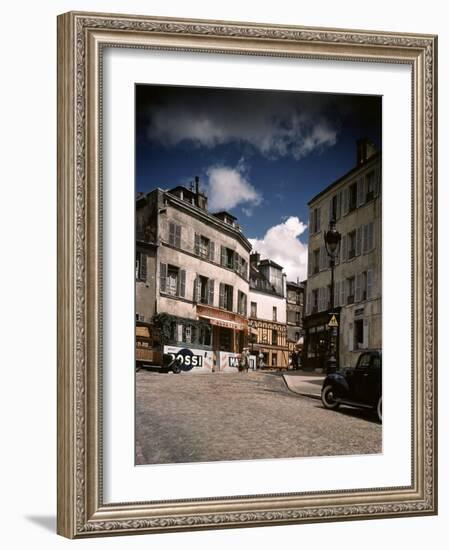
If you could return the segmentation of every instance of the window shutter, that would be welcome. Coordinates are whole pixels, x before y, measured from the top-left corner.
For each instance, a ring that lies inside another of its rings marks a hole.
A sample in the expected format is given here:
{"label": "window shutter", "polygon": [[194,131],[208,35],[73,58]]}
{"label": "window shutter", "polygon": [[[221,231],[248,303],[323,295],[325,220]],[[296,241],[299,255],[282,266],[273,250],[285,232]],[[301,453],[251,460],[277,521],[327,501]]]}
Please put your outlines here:
{"label": "window shutter", "polygon": [[364,319],[363,322],[363,347],[364,349],[368,349],[369,345],[369,321],[368,319]]}
{"label": "window shutter", "polygon": [[225,247],[222,244],[221,246],[221,265],[225,267],[226,261]]}
{"label": "window shutter", "polygon": [[380,193],[381,172],[381,171],[381,166],[377,167],[375,171],[374,184],[374,195],[375,197],[379,195]]}
{"label": "window shutter", "polygon": [[374,248],[374,223],[372,222],[367,226],[369,227],[368,231],[369,239],[369,250],[375,249]]}
{"label": "window shutter", "polygon": [[357,207],[362,206],[365,202],[365,178],[363,175],[357,182]]}
{"label": "window shutter", "polygon": [[210,241],[209,246],[209,260],[213,261],[214,263],[215,259],[215,243],[212,241]]}
{"label": "window shutter", "polygon": [[355,287],[356,285],[355,292],[355,300],[356,302],[360,302],[361,300],[361,295],[362,287],[361,289],[362,278],[362,274],[356,274],[355,281]]}
{"label": "window shutter", "polygon": [[225,303],[224,283],[220,283],[219,288],[219,306],[220,308],[224,308],[225,306],[224,301]]}
{"label": "window shutter", "polygon": [[312,209],[310,209],[309,214],[309,234],[313,234],[314,232],[314,210]]}
{"label": "window shutter", "polygon": [[328,219],[328,222],[329,224],[332,219],[333,209],[333,200],[332,197],[329,201]]}
{"label": "window shutter", "polygon": [[341,244],[342,252],[341,256],[341,261],[344,262],[347,260],[347,242],[348,240],[347,235],[343,235]]}
{"label": "window shutter", "polygon": [[[339,306],[339,290],[340,282],[338,281],[334,281],[334,305],[333,303],[334,308]],[[332,308],[332,303],[331,306]]]}
{"label": "window shutter", "polygon": [[319,270],[321,271],[325,269],[326,269],[326,260],[327,254],[324,246],[321,246],[320,249],[320,261]]}
{"label": "window shutter", "polygon": [[147,254],[142,254],[141,257],[141,276],[142,280],[147,281]]}
{"label": "window shutter", "polygon": [[362,248],[362,226],[356,228],[356,247],[355,252],[356,256],[359,256],[361,254]]}
{"label": "window shutter", "polygon": [[308,277],[310,277],[312,272],[311,252],[310,246],[308,248],[308,260],[307,271]]}
{"label": "window shutter", "polygon": [[247,295],[245,294],[243,294],[243,303],[244,307],[243,309],[243,313],[246,318],[247,314]]}
{"label": "window shutter", "polygon": [[241,258],[239,254],[235,252],[234,255],[234,268],[236,272],[240,274],[241,272]]}
{"label": "window shutter", "polygon": [[186,275],[186,271],[184,270],[180,270],[179,272],[178,285],[179,285],[178,292],[179,296],[184,297],[185,297],[185,293]]}
{"label": "window shutter", "polygon": [[198,276],[196,276],[194,280],[193,287],[193,300],[194,302],[198,302]]}
{"label": "window shutter", "polygon": [[194,252],[197,255],[201,254],[200,253],[200,235],[196,233],[195,234]]}
{"label": "window shutter", "polygon": [[208,282],[208,304],[213,306],[214,304],[214,288],[215,284],[214,280],[211,280],[211,278]]}
{"label": "window shutter", "polygon": [[336,220],[340,219],[341,215],[341,208],[342,196],[342,192],[338,192],[336,196]]}
{"label": "window shutter", "polygon": [[342,214],[345,215],[348,213],[349,209],[349,187],[347,187],[341,192],[343,193],[343,197]]}
{"label": "window shutter", "polygon": [[340,283],[340,306],[344,306],[345,304],[345,293],[346,281],[343,279]]}
{"label": "window shutter", "polygon": [[310,295],[307,291],[306,298],[306,315],[309,315],[310,313],[310,306],[309,308],[310,302]]}
{"label": "window shutter", "polygon": [[371,299],[373,295],[373,269],[372,271],[371,269],[367,271],[367,288],[366,286],[367,292],[367,299]]}
{"label": "window shutter", "polygon": [[174,247],[175,243],[175,224],[172,222],[170,222],[169,225],[169,244],[173,245]]}
{"label": "window shutter", "polygon": [[321,210],[322,209],[318,208],[316,210],[316,229],[318,233],[321,229]]}
{"label": "window shutter", "polygon": [[181,248],[181,226],[179,225],[175,225],[175,246],[179,248]]}
{"label": "window shutter", "polygon": [[354,328],[353,323],[350,323],[349,325],[348,338],[349,338],[348,347],[349,351],[353,351],[354,349]]}
{"label": "window shutter", "polygon": [[362,247],[363,253],[366,253],[368,250],[368,225],[363,225],[363,242]]}
{"label": "window shutter", "polygon": [[229,287],[231,288],[230,295],[230,303],[228,304],[229,310],[230,311],[234,311],[234,304],[233,300],[234,296],[234,289],[233,287]]}
{"label": "window shutter", "polygon": [[160,292],[166,292],[167,268],[167,264],[163,263],[160,263]]}

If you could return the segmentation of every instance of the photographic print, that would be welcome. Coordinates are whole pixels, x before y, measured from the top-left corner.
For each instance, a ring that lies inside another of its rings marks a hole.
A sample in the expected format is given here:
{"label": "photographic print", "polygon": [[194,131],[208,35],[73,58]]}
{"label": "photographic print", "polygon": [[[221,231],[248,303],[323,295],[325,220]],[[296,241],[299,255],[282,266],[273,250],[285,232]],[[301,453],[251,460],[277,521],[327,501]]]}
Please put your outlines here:
{"label": "photographic print", "polygon": [[135,350],[136,367],[135,460],[137,465],[369,454],[382,453],[382,97],[374,96],[136,84],[135,92],[136,243]]}
{"label": "photographic print", "polygon": [[437,514],[437,364],[436,360],[437,35],[74,12],[58,16],[58,534],[71,538],[429,515]]}

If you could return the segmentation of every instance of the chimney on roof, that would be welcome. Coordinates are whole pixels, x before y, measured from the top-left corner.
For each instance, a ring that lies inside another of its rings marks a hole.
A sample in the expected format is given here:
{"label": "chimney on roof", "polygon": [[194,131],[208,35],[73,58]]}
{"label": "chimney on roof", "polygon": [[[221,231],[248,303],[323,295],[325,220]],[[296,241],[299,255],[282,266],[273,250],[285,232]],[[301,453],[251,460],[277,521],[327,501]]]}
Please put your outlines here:
{"label": "chimney on roof", "polygon": [[260,260],[260,253],[256,252],[250,254],[250,265],[252,265],[256,266],[259,264]]}
{"label": "chimney on roof", "polygon": [[376,153],[376,148],[372,141],[366,138],[357,140],[357,165],[360,165],[366,162],[370,157]]}
{"label": "chimney on roof", "polygon": [[207,211],[207,196],[203,193],[200,191],[199,182],[199,177],[195,176],[194,180],[195,184],[195,202],[196,206],[197,206],[203,210]]}

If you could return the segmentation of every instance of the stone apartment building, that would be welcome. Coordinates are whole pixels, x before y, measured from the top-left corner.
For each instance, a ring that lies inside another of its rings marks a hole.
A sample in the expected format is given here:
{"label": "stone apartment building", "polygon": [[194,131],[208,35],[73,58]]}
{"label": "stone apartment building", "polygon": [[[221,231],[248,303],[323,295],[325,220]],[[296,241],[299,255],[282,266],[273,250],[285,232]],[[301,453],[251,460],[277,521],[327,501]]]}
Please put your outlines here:
{"label": "stone apartment building", "polygon": [[309,211],[308,276],[306,289],[306,315],[304,319],[305,337],[303,355],[303,363],[306,368],[325,368],[329,346],[329,324],[331,271],[329,267],[329,258],[325,249],[324,234],[332,217],[336,218],[336,227],[342,236],[339,253],[336,260],[334,310],[339,318],[337,357],[341,366],[353,366],[361,350],[368,348],[378,349],[382,348],[382,283],[381,166],[381,155],[368,140],[360,140],[357,144],[357,161],[356,166],[309,201]]}
{"label": "stone apartment building", "polygon": [[241,231],[234,216],[226,212],[210,213],[207,209],[207,197],[200,191],[198,177],[190,188],[179,186],[167,191],[156,189],[136,200],[136,320],[138,324],[151,324],[155,321],[162,326],[163,352],[186,350],[196,357],[194,372],[233,370],[237,368],[237,354],[241,352],[247,341],[248,327],[247,315],[249,288],[249,256],[251,245]]}
{"label": "stone apartment building", "polygon": [[302,346],[304,306],[304,285],[298,282],[287,281],[286,286],[286,306],[287,310],[286,314],[287,328],[287,338],[289,350],[292,353],[298,351]]}
{"label": "stone apartment building", "polygon": [[269,259],[260,260],[260,254],[254,252],[250,257],[250,267],[249,300],[250,304],[249,315],[249,325],[251,334],[250,341],[250,353],[258,357],[262,352],[264,366],[271,367],[287,368],[289,363],[289,351],[287,339],[286,294],[286,277],[281,266]]}

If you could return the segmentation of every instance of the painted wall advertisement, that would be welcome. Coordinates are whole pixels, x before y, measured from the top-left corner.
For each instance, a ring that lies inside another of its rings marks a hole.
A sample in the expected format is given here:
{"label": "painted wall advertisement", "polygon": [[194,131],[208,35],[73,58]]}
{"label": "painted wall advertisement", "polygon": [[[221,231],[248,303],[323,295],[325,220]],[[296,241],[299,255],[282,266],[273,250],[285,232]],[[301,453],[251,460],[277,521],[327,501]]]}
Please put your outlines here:
{"label": "painted wall advertisement", "polygon": [[230,352],[220,351],[219,354],[219,368],[220,372],[238,372],[239,360],[239,354],[234,353]]}
{"label": "painted wall advertisement", "polygon": [[203,350],[173,346],[164,346],[164,353],[169,354],[176,358],[178,360],[182,372],[189,373],[212,372],[214,363],[212,351]]}

